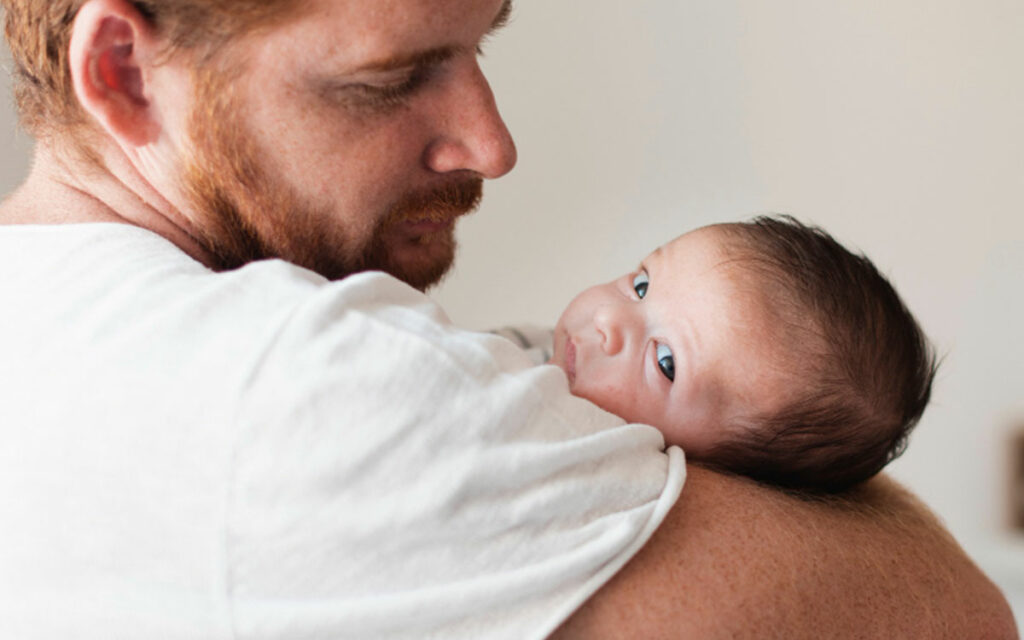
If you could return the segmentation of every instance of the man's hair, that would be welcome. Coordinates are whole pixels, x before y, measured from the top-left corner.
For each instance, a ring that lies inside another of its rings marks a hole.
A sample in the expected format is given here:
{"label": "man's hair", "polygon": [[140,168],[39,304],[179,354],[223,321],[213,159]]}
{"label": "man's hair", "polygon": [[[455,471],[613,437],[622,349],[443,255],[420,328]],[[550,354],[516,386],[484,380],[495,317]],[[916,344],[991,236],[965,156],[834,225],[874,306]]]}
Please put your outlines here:
{"label": "man's hair", "polygon": [[865,256],[852,254],[821,228],[805,225],[789,216],[757,218],[748,223],[725,225],[728,250],[734,254],[736,267],[745,271],[767,305],[789,356],[782,366],[791,371],[793,393],[780,410],[768,415],[742,416],[725,428],[733,436],[712,451],[708,458],[726,469],[778,486],[821,492],[839,492],[869,478],[905,451],[908,435],[920,418],[928,402],[937,365],[933,349],[895,290]]}
{"label": "man's hair", "polygon": [[[88,122],[75,97],[69,67],[69,48],[73,23],[78,12],[87,0],[0,0],[4,11],[5,34],[14,62],[14,90],[22,125],[36,137],[73,134]],[[294,4],[294,0],[138,0],[130,2],[167,42],[168,54],[176,50],[196,50],[206,59],[228,40],[267,22]]]}

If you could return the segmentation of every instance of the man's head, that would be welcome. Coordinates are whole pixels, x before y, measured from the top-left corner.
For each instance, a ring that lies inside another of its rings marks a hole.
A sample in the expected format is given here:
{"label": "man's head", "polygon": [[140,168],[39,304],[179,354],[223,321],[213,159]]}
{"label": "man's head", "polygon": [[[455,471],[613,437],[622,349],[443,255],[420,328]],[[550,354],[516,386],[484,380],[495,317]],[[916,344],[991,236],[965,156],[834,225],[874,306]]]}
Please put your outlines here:
{"label": "man's head", "polygon": [[867,258],[850,253],[825,232],[788,218],[759,218],[750,223],[718,225],[687,233],[647,257],[637,270],[607,284],[586,290],[569,305],[556,327],[554,362],[566,370],[572,392],[630,421],[652,424],[663,432],[668,443],[682,445],[691,457],[770,483],[797,488],[837,491],[870,477],[903,451],[907,436],[928,403],[936,360],[918,325],[890,285]]}
{"label": "man's head", "polygon": [[252,0],[131,2],[120,0],[36,2],[5,0],[7,33],[17,65],[19,105],[25,125],[45,142],[72,150],[134,189],[145,203],[188,234],[211,266],[230,269],[260,258],[281,257],[336,279],[364,269],[384,269],[422,289],[437,281],[452,263],[454,220],[479,204],[482,180],[503,175],[515,164],[515,150],[476,60],[481,41],[508,18],[509,4],[498,0],[316,0],[309,2]]}

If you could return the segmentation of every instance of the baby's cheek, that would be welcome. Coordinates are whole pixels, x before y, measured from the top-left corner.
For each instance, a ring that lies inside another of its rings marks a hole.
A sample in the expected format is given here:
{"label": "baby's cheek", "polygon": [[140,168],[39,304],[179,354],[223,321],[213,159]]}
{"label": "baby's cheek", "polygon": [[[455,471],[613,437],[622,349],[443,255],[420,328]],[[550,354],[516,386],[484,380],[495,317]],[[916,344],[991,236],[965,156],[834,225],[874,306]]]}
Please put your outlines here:
{"label": "baby's cheek", "polygon": [[655,425],[663,435],[666,445],[673,445],[682,447],[688,454],[694,453],[690,444],[683,435],[683,430],[677,425],[659,424]]}
{"label": "baby's cheek", "polygon": [[629,385],[621,381],[613,380],[596,384],[584,389],[580,389],[577,393],[609,412],[617,415],[628,422],[645,422],[646,417],[642,403],[638,401],[636,390]]}

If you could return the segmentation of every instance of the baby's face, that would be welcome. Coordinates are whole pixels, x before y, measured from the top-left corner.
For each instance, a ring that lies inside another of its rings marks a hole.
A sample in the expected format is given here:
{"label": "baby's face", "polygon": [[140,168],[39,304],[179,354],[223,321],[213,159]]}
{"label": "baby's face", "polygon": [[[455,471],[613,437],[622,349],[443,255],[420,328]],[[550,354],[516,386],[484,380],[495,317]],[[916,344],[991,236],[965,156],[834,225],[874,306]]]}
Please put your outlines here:
{"label": "baby's face", "polygon": [[653,425],[662,431],[668,443],[680,445],[698,456],[723,437],[720,425],[732,416],[771,411],[785,397],[785,383],[775,366],[773,328],[761,298],[747,286],[740,286],[743,277],[724,251],[724,231],[713,226],[686,234],[649,255],[638,269],[613,281],[587,289],[572,301],[556,325],[553,362],[566,372],[572,392],[629,421]]}

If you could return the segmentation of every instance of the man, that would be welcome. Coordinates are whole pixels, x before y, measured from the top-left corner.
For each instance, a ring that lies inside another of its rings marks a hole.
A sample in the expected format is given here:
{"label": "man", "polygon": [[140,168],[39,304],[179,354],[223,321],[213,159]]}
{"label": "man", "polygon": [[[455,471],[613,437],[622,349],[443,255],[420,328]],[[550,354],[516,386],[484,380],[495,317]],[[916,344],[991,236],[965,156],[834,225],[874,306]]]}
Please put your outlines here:
{"label": "man", "polygon": [[6,518],[0,560],[0,630],[5,637],[264,637],[751,637],[1016,637],[1004,600],[919,505],[882,479],[844,503],[809,503],[697,468],[688,469],[684,492],[681,456],[651,428],[619,421],[567,393],[557,370],[530,367],[503,341],[457,331],[427,299],[387,275],[353,273],[380,269],[422,290],[437,280],[453,262],[455,220],[478,204],[482,180],[501,177],[515,164],[515,149],[475,58],[482,41],[508,19],[508,0],[237,0],[233,1],[3,0],[23,121],[40,142],[31,176],[0,208],[0,299],[0,428],[4,441],[0,488]]}

